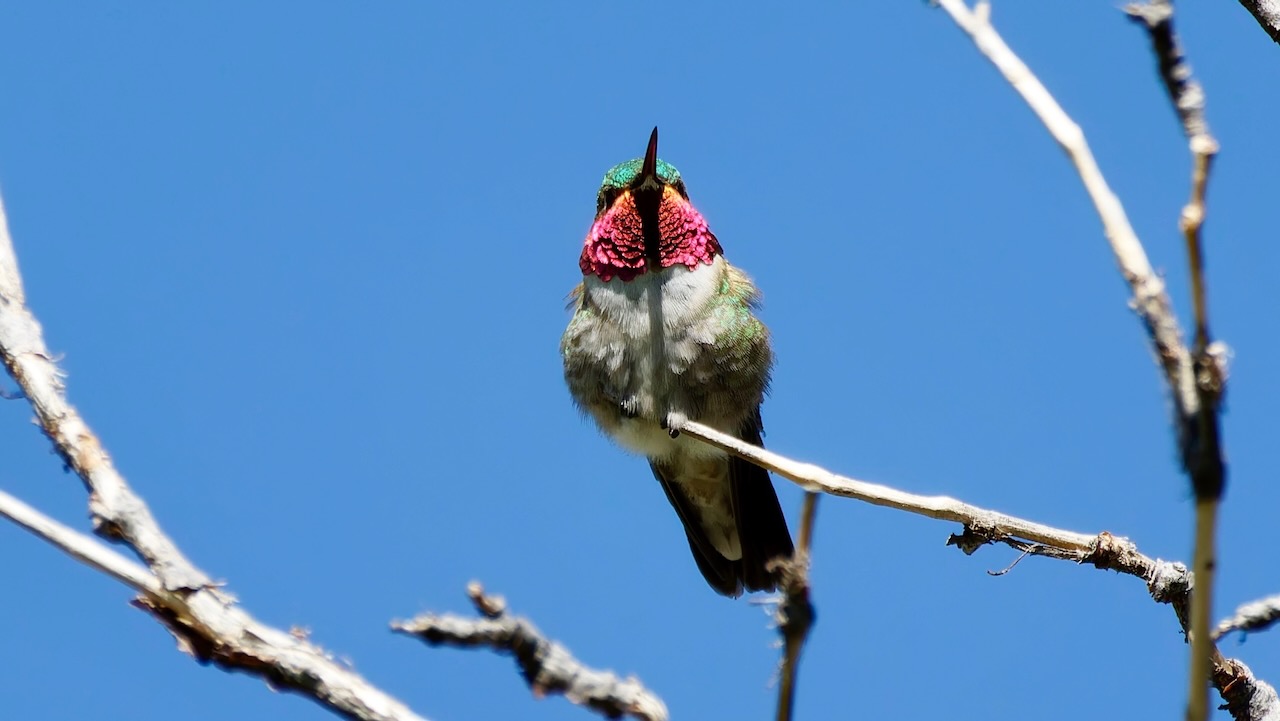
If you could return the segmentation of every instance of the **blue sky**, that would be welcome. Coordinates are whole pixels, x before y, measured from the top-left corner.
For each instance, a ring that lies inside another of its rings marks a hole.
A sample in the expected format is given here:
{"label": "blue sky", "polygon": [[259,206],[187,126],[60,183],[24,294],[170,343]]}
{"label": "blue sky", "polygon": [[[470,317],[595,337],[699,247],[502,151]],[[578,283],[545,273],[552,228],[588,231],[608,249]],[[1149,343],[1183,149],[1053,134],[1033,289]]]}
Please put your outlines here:
{"label": "blue sky", "polygon": [[[775,639],[761,607],[715,596],[698,576],[676,518],[643,462],[615,448],[575,413],[561,379],[557,346],[600,176],[612,164],[641,154],[651,126],[732,260],[762,287],[779,363],[765,417],[770,448],[856,477],[966,501],[1078,531],[1127,534],[1153,557],[1189,559],[1190,494],[1176,464],[1164,390],[1091,207],[1072,169],[1028,110],[942,13],[921,2],[723,5],[383,3],[89,5],[54,2],[10,6],[0,27],[0,180],[31,303],[69,374],[69,394],[178,544],[265,622],[310,628],[314,638],[429,719],[588,718],[561,699],[534,701],[506,657],[428,647],[387,632],[387,621],[428,609],[468,612],[462,588],[476,577],[589,663],[637,675],[665,698],[675,718],[771,718]],[[990,547],[969,558],[942,544],[956,526],[830,498],[820,508],[813,576],[819,617],[800,678],[798,718],[1173,718],[1182,711],[1185,649],[1171,610],[1154,604],[1136,579],[1036,558],[992,579],[1016,554]],[[1224,430],[1232,469],[1221,537],[1219,612],[1280,589],[1272,541],[1279,495],[1274,409],[1280,393],[1274,232],[1278,50],[1236,3],[1179,5],[1181,34],[1208,95],[1210,123],[1224,147],[1212,179],[1207,237],[1212,328],[1235,352]],[[0,707],[9,718],[327,719],[318,706],[189,661],[121,587],[8,525],[0,525],[4,620],[0,625]],[[1187,321],[1187,272],[1175,221],[1186,196],[1189,160],[1142,33],[1109,3],[996,3],[996,25],[1080,124]],[[87,528],[84,489],[61,468],[21,402],[0,403],[0,487],[80,528]],[[1222,644],[1272,683],[1280,682],[1280,635]],[[794,524],[801,493],[779,481],[782,502]]]}

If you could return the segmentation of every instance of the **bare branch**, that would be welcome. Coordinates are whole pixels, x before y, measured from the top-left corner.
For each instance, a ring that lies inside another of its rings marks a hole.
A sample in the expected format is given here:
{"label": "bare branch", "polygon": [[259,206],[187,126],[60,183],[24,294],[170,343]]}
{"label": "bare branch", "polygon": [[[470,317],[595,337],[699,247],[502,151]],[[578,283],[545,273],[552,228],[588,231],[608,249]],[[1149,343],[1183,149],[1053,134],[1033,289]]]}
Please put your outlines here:
{"label": "bare branch", "polygon": [[90,510],[93,515],[96,532],[109,539],[123,541],[139,555],[168,590],[197,589],[209,585],[209,578],[188,560],[162,531],[144,502],[134,494],[112,463],[97,437],[66,399],[63,378],[44,342],[41,327],[25,303],[25,297],[3,207],[0,201],[0,358],[34,409],[41,427],[65,462],[82,480],[90,492]]}
{"label": "bare branch", "polygon": [[1214,667],[1212,681],[1225,703],[1225,708],[1233,719],[1246,719],[1250,721],[1275,721],[1280,718],[1280,701],[1274,688],[1256,678],[1248,667],[1237,659],[1222,659],[1215,646],[1213,660]]}
{"label": "bare branch", "polygon": [[611,672],[592,669],[583,665],[563,646],[545,637],[530,621],[507,613],[505,601],[500,597],[486,595],[479,583],[473,581],[468,587],[468,594],[481,617],[475,620],[451,614],[424,614],[407,621],[394,621],[390,626],[397,632],[417,636],[430,645],[447,645],[465,648],[486,647],[514,657],[524,679],[536,696],[557,693],[608,718],[616,718],[626,715],[641,721],[668,721],[668,712],[662,700],[633,677],[621,679]]}
{"label": "bare branch", "polygon": [[819,494],[809,491],[805,495],[798,538],[792,558],[774,561],[780,572],[782,596],[774,615],[783,643],[783,654],[776,721],[788,721],[792,719],[800,656],[816,616],[810,597],[809,571],[813,531]]}
{"label": "bare branch", "polygon": [[687,421],[679,427],[680,432],[751,462],[797,484],[806,491],[854,499],[931,518],[959,523],[964,526],[964,534],[950,536],[946,545],[955,545],[969,555],[985,544],[1002,543],[1030,554],[1083,563],[1136,576],[1153,585],[1152,592],[1161,603],[1172,603],[1178,594],[1170,589],[1190,585],[1189,574],[1181,565],[1151,559],[1137,552],[1131,541],[1105,533],[1091,535],[1060,529],[976,506],[945,496],[922,496],[836,474],[813,464],[799,462],[699,423]]}
{"label": "bare branch", "polygon": [[[200,661],[257,675],[275,687],[298,692],[351,719],[386,721],[416,721],[419,716],[305,639],[258,622],[238,607],[234,599],[184,557],[152,517],[145,503],[131,490],[90,428],[65,398],[61,375],[45,345],[40,326],[27,306],[3,208],[0,201],[0,358],[34,408],[40,425],[68,466],[75,471],[90,491],[90,507],[98,534],[129,545],[146,563],[153,577],[134,604],[163,622],[174,635],[182,649]],[[10,502],[7,515],[52,542],[67,541],[69,537]],[[118,564],[101,569],[137,588],[142,581],[137,574]],[[72,555],[93,565],[106,558],[79,543]]]}
{"label": "bare branch", "polygon": [[[964,533],[952,536],[947,542],[970,554],[987,543],[1002,543],[1030,554],[1091,565],[1100,569],[1115,571],[1142,579],[1155,602],[1172,605],[1183,631],[1189,630],[1193,576],[1183,564],[1153,559],[1139,552],[1132,541],[1104,532],[1091,536],[1044,525],[940,496],[922,496],[841,476],[812,464],[798,462],[698,423],[685,422],[678,431],[749,461],[799,485],[807,491],[851,498],[920,515],[964,524]],[[1280,703],[1272,686],[1253,677],[1246,665],[1224,657],[1212,646],[1213,681],[1236,719],[1254,721],[1280,717]]]}
{"label": "bare branch", "polygon": [[806,490],[855,499],[932,518],[960,523],[981,533],[985,542],[1004,542],[1008,539],[1024,539],[1075,554],[1077,559],[1091,550],[1095,540],[1094,536],[1063,530],[978,507],[944,496],[923,496],[838,475],[812,464],[797,462],[699,423],[687,422],[681,426],[680,431],[767,469],[796,483]]}
{"label": "bare branch", "polygon": [[1199,584],[1191,609],[1188,720],[1203,721],[1210,715],[1206,679],[1210,675],[1210,628],[1216,559],[1215,543],[1218,507],[1225,487],[1226,471],[1221,445],[1218,411],[1226,380],[1225,352],[1211,351],[1201,231],[1205,216],[1205,196],[1211,163],[1220,146],[1211,133],[1205,115],[1205,93],[1194,77],[1173,27],[1173,6],[1169,0],[1154,0],[1125,7],[1126,13],[1145,28],[1150,38],[1161,78],[1188,140],[1192,156],[1191,192],[1180,219],[1189,258],[1195,331],[1193,358],[1198,406],[1194,416],[1180,418],[1183,465],[1188,472],[1196,498],[1193,569]]}
{"label": "bare branch", "polygon": [[[1095,161],[1082,130],[1066,113],[1030,70],[1004,42],[989,21],[990,5],[982,1],[971,11],[962,0],[937,0],[939,4],[971,38],[978,49],[1003,75],[1039,118],[1073,163],[1095,207],[1119,268],[1132,293],[1131,305],[1145,326],[1156,353],[1156,357],[1170,387],[1178,419],[1192,417],[1198,408],[1192,359],[1182,340],[1182,334],[1163,282],[1153,269],[1119,199],[1110,188]],[[1183,424],[1178,422],[1179,433],[1183,432]]]}
{"label": "bare branch", "polygon": [[140,592],[154,597],[162,595],[163,589],[157,579],[145,568],[88,536],[68,527],[45,515],[5,492],[0,491],[0,515],[13,521],[19,526],[59,548],[75,559],[123,583]]}
{"label": "bare branch", "polygon": [[1280,595],[1275,595],[1239,606],[1233,616],[1218,623],[1213,635],[1216,640],[1229,633],[1236,631],[1256,632],[1264,630],[1280,621]]}
{"label": "bare branch", "polygon": [[1169,0],[1149,0],[1151,1],[1126,5],[1124,11],[1132,20],[1145,28],[1151,40],[1158,65],[1159,73],[1181,122],[1188,140],[1211,143],[1212,152],[1216,152],[1217,143],[1212,139],[1204,113],[1205,99],[1203,89],[1195,79],[1173,27],[1173,6]]}
{"label": "bare branch", "polygon": [[1262,28],[1276,43],[1280,43],[1280,3],[1276,0],[1240,0],[1240,4],[1251,13]]}
{"label": "bare branch", "polygon": [[1204,114],[1204,93],[1194,78],[1172,28],[1172,5],[1166,0],[1128,6],[1127,13],[1148,28],[1163,79],[1194,155],[1191,202],[1184,209],[1181,223],[1190,255],[1196,326],[1195,353],[1187,349],[1164,284],[1156,277],[1117,197],[1107,185],[1090,152],[1083,133],[1024,64],[1003,41],[990,22],[990,4],[982,0],[971,11],[963,0],[938,0],[940,4],[1029,105],[1071,159],[1098,212],[1121,271],[1133,294],[1131,304],[1144,324],[1174,400],[1175,424],[1182,461],[1196,493],[1194,568],[1200,584],[1189,623],[1179,614],[1192,641],[1187,718],[1191,721],[1201,721],[1209,715],[1205,680],[1221,658],[1209,639],[1217,507],[1225,482],[1225,468],[1220,447],[1218,409],[1226,378],[1225,350],[1209,343],[1200,231],[1204,215],[1204,198],[1210,162],[1219,147],[1210,133]]}

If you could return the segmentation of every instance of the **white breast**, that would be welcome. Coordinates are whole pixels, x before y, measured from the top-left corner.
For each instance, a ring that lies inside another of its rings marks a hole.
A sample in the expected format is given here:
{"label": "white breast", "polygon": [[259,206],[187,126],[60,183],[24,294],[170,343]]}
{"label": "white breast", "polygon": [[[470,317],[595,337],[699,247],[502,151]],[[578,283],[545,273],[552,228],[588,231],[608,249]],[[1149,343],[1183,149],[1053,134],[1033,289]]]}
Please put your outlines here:
{"label": "white breast", "polygon": [[692,269],[682,265],[673,266],[654,273],[645,273],[626,283],[616,276],[605,282],[592,274],[585,278],[585,292],[589,294],[591,303],[605,316],[619,324],[628,337],[647,343],[651,333],[654,312],[663,320],[665,334],[670,335],[689,328],[717,293],[724,274],[724,259],[718,255],[711,265],[699,264]]}
{"label": "white breast", "polygon": [[723,452],[689,438],[672,439],[656,420],[670,410],[668,402],[684,368],[715,341],[713,325],[706,322],[706,309],[719,291],[725,270],[723,257],[717,256],[711,265],[700,264],[691,269],[684,266],[674,266],[655,273],[645,273],[626,283],[617,277],[606,282],[589,275],[585,280],[585,291],[595,309],[622,330],[631,377],[637,381],[633,389],[639,403],[640,416],[624,420],[613,434],[616,441],[631,450],[652,458],[667,458],[679,451],[698,457],[719,457]]}

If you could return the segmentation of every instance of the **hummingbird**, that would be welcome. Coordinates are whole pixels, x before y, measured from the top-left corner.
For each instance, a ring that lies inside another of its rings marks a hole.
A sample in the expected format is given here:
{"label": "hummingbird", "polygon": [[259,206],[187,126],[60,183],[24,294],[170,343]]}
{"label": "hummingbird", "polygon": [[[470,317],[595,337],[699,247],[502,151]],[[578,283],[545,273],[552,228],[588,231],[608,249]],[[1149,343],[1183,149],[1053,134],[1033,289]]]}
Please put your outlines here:
{"label": "hummingbird", "polygon": [[792,555],[794,544],[767,471],[678,432],[684,421],[696,421],[756,445],[762,445],[761,403],[769,383],[773,358],[767,329],[753,314],[759,295],[748,275],[728,263],[706,220],[690,203],[684,181],[675,167],[657,157],[658,128],[653,128],[644,156],[611,167],[598,191],[596,213],[578,261],[584,280],[569,295],[574,314],[560,342],[565,379],[575,404],[618,444],[645,457],[682,523],[698,569],[715,592],[734,598],[746,591],[775,590],[779,578],[770,561]]}

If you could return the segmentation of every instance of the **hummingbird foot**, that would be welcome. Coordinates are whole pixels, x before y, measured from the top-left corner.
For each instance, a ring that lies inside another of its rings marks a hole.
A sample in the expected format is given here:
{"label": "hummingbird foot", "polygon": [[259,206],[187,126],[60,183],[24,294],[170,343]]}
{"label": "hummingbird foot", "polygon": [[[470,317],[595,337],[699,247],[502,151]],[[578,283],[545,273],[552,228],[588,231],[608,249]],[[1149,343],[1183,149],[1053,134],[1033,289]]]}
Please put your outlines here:
{"label": "hummingbird foot", "polygon": [[678,438],[680,434],[680,430],[688,419],[683,413],[673,411],[665,415],[660,421],[660,427],[667,431],[672,439]]}
{"label": "hummingbird foot", "polygon": [[619,410],[623,417],[627,419],[636,419],[639,415],[639,398],[633,395],[623,400],[618,403]]}

